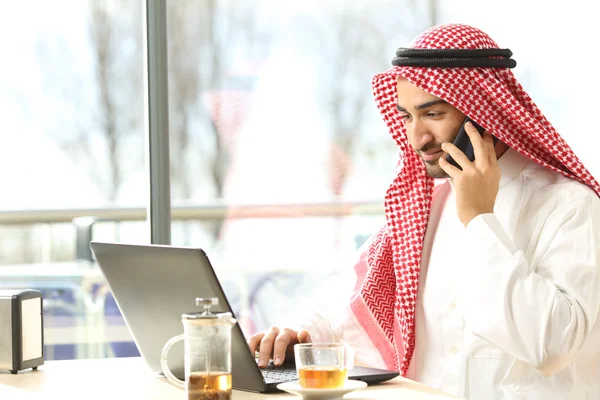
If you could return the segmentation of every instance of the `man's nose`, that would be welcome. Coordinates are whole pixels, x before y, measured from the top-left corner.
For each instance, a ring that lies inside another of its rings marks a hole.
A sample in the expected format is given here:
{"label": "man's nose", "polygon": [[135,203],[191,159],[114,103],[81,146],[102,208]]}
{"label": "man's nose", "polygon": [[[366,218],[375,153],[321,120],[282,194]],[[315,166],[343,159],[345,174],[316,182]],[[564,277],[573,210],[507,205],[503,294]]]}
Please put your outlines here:
{"label": "man's nose", "polygon": [[434,138],[427,128],[426,124],[422,122],[414,120],[409,129],[410,140],[411,144],[414,149],[418,150],[422,148]]}

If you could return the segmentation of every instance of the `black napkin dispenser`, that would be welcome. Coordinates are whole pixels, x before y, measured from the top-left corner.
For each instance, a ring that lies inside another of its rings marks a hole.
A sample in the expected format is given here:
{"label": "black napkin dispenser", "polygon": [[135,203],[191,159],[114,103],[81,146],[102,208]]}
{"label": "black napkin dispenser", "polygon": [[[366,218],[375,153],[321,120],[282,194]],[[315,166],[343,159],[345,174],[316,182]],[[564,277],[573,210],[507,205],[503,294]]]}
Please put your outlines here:
{"label": "black napkin dispenser", "polygon": [[39,366],[44,364],[43,305],[42,293],[38,290],[27,289],[23,290],[0,290],[0,370],[7,370],[14,374],[29,368],[35,369]]}

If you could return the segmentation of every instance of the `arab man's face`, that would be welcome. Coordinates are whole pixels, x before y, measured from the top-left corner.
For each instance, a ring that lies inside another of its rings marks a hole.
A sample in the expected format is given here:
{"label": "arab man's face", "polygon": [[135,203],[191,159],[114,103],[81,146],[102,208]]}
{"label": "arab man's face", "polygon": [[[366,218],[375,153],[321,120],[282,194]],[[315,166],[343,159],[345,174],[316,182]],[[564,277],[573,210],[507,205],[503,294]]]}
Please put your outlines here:
{"label": "arab man's face", "polygon": [[443,142],[453,142],[458,133],[465,118],[464,114],[440,98],[427,93],[403,78],[397,78],[397,109],[405,123],[407,137],[410,145],[421,158],[429,175],[434,178],[444,178],[448,176],[439,165],[439,159],[444,153],[441,148]]}

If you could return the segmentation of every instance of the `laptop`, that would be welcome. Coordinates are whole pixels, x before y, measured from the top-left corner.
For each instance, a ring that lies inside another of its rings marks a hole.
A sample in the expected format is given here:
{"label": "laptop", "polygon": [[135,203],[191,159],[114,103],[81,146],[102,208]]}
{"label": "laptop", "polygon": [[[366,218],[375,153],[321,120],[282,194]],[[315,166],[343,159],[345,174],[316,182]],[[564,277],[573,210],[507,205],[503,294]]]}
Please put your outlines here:
{"label": "laptop", "polygon": [[[200,311],[194,302],[197,297],[218,297],[218,305],[210,309],[214,312],[233,312],[215,272],[205,252],[197,248],[156,245],[141,245],[95,242],[89,244],[106,279],[115,300],[142,357],[153,373],[162,374],[160,356],[164,344],[172,337],[183,333],[181,314]],[[277,384],[298,379],[293,362],[288,361],[281,367],[259,368],[254,355],[249,350],[246,339],[239,325],[235,324],[232,331],[232,385],[234,389],[256,392],[268,392],[277,391]],[[373,384],[389,380],[399,375],[397,371],[392,371],[361,367],[356,367],[349,371],[349,378]],[[168,364],[173,373],[182,380],[184,376],[183,345],[176,344],[169,353]]]}

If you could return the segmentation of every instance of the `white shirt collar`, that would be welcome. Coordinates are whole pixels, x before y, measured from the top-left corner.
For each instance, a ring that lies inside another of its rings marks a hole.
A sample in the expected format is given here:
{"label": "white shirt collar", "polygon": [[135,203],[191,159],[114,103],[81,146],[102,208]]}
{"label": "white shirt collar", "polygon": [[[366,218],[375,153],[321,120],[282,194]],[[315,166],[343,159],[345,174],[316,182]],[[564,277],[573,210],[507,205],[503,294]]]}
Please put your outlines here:
{"label": "white shirt collar", "polygon": [[499,186],[502,187],[507,184],[511,181],[519,174],[523,171],[528,164],[533,162],[525,156],[521,155],[518,151],[508,148],[506,152],[498,159],[498,164],[501,170],[501,177]]}

